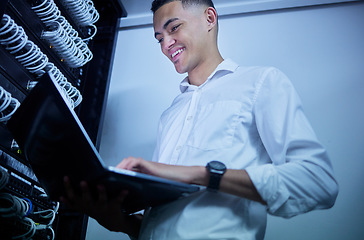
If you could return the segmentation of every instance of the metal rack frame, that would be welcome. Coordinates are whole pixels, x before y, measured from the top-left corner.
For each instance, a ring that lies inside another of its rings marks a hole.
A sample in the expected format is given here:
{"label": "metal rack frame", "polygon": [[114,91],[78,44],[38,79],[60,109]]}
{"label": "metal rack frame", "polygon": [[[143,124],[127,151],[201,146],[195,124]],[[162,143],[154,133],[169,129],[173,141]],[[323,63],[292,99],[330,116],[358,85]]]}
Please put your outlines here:
{"label": "metal rack frame", "polygon": [[[126,16],[126,12],[120,0],[92,0],[100,16],[96,24],[97,28],[97,35],[87,43],[93,54],[93,59],[82,67],[74,69],[69,68],[61,60],[49,47],[46,42],[41,39],[41,34],[46,28],[30,7],[38,0],[0,0],[0,15],[7,14],[19,25],[23,27],[30,40],[34,42],[62,72],[67,78],[82,93],[83,101],[75,110],[94,144],[98,148],[100,144],[100,138],[102,129],[105,107],[109,86],[120,18]],[[4,47],[0,46],[0,85],[21,102],[28,94],[27,84],[29,80],[33,80],[37,78],[26,70]],[[53,225],[57,239],[73,240],[85,239],[88,216],[67,210],[61,207]],[[18,174],[19,178],[14,177],[9,182],[6,191],[19,195],[30,195],[42,188],[39,183],[25,174],[15,169],[0,159],[0,165],[11,173]],[[0,147],[1,153],[7,156],[8,161],[18,162],[22,165],[28,166],[27,162],[22,155],[11,150],[12,138],[4,123],[0,123]],[[84,30],[75,24],[62,6],[59,0],[54,0],[62,13],[81,36],[85,36]],[[36,199],[40,207],[52,204],[48,200]],[[31,184],[21,184],[22,178]]]}

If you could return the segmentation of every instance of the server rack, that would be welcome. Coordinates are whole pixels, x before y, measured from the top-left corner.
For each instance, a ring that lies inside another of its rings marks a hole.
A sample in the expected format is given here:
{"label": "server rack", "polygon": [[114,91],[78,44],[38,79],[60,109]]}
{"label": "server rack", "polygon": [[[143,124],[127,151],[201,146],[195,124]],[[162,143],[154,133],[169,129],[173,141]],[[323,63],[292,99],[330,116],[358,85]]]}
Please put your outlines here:
{"label": "server rack", "polygon": [[[21,103],[42,75],[47,71],[60,76],[60,83],[68,94],[80,119],[94,144],[99,147],[101,130],[119,24],[120,17],[126,17],[126,12],[120,0],[0,0],[0,150],[0,235],[2,239],[54,239],[85,239],[87,216],[65,209],[56,202],[50,201],[6,127],[6,121]],[[86,12],[95,18],[92,23],[80,20],[79,13],[73,8],[80,8],[80,3],[85,4]],[[68,41],[67,35],[52,35],[69,28],[77,33],[78,40]],[[47,21],[49,17],[56,16],[58,22]],[[58,14],[48,14],[56,9]],[[68,25],[63,25],[64,18]]]}

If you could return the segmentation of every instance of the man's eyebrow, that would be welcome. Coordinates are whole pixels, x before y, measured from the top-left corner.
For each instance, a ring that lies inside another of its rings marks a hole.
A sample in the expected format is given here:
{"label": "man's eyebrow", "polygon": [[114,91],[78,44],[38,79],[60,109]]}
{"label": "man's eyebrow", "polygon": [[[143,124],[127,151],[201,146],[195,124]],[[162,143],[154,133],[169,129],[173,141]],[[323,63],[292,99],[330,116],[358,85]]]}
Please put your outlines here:
{"label": "man's eyebrow", "polygon": [[[167,20],[163,26],[163,29],[166,29],[170,23],[171,23],[175,21],[180,19],[178,18],[172,18],[168,20]],[[155,32],[155,37],[156,39],[157,35],[162,34],[158,32]]]}

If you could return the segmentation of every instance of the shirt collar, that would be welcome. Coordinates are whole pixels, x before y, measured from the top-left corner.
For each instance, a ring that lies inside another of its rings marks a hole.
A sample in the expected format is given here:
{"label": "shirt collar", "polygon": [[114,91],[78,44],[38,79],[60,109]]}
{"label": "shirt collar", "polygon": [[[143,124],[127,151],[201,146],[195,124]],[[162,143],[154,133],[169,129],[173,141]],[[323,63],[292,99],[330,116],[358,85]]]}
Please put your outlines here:
{"label": "shirt collar", "polygon": [[230,59],[226,59],[217,66],[217,67],[202,85],[199,86],[191,85],[188,80],[188,76],[184,78],[180,85],[180,90],[182,93],[186,91],[193,91],[204,86],[205,85],[212,79],[215,78],[219,78],[229,73],[236,72],[234,71],[238,68],[238,64],[233,61]]}

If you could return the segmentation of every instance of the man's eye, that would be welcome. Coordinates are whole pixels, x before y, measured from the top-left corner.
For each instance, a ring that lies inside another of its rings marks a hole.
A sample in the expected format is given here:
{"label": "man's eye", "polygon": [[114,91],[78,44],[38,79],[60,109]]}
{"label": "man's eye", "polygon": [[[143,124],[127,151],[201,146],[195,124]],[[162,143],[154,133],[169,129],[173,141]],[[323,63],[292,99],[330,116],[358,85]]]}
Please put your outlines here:
{"label": "man's eye", "polygon": [[163,40],[163,38],[160,38],[158,41],[158,43],[161,43]]}
{"label": "man's eye", "polygon": [[171,32],[172,32],[176,31],[181,24],[179,24],[171,28]]}

